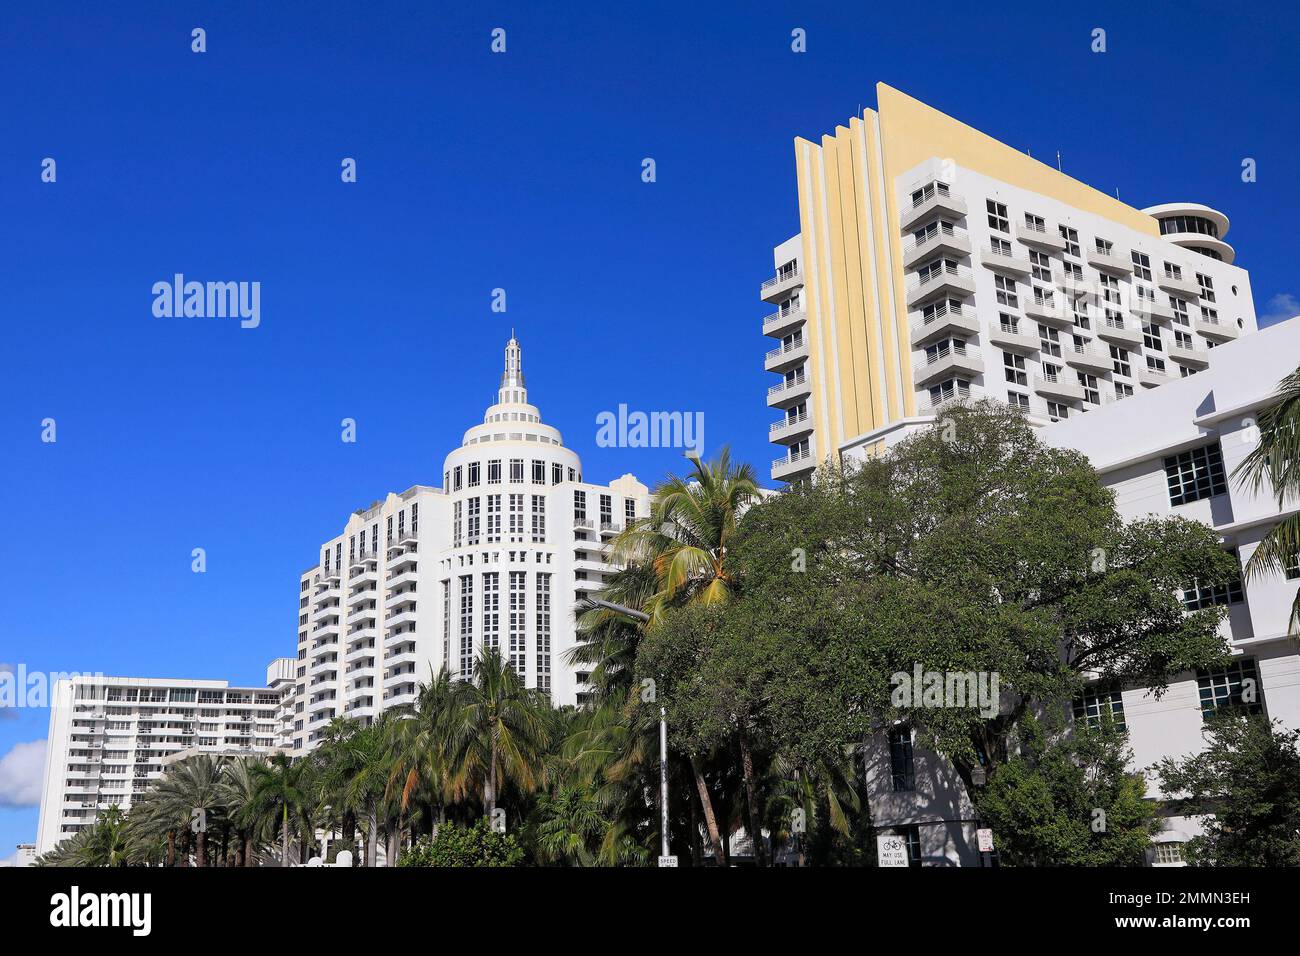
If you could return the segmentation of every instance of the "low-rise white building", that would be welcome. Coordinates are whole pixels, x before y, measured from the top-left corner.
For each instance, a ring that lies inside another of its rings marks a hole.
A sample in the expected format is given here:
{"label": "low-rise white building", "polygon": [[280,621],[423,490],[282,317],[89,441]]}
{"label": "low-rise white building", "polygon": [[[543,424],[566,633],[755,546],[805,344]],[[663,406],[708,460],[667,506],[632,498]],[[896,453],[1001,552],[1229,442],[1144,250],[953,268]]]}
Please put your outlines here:
{"label": "low-rise white building", "polygon": [[293,671],[291,659],[278,659],[268,667],[268,687],[232,687],[224,680],[165,679],[80,675],[56,683],[52,697],[36,851],[42,855],[82,829],[92,826],[99,813],[113,806],[127,812],[133,800],[145,792],[177,758],[204,752],[216,755],[265,754],[289,748],[284,699],[294,688],[285,676]]}
{"label": "low-rise white building", "polygon": [[[1273,525],[1300,508],[1300,501],[1279,502],[1267,486],[1258,493],[1232,480],[1232,473],[1258,441],[1255,416],[1275,395],[1276,384],[1300,365],[1300,321],[1299,317],[1215,348],[1205,370],[1125,400],[1046,426],[1039,433],[1047,444],[1084,452],[1116,496],[1117,509],[1127,522],[1151,516],[1179,515],[1210,524],[1243,565]],[[1223,633],[1232,643],[1234,658],[1227,668],[1182,675],[1159,700],[1144,688],[1093,689],[1074,705],[1075,720],[1110,712],[1126,726],[1136,768],[1148,768],[1164,757],[1185,757],[1203,748],[1204,717],[1223,705],[1241,706],[1282,722],[1287,729],[1300,728],[1300,655],[1288,620],[1300,581],[1299,556],[1285,572],[1215,588],[1194,588],[1183,593],[1188,607],[1227,604]],[[868,748],[867,775],[873,823],[907,836],[915,855],[928,865],[979,865],[975,841],[975,812],[951,766],[939,756],[914,747],[910,730],[879,735]],[[1151,851],[1153,865],[1181,863],[1178,845],[1200,832],[1195,820],[1174,817]],[[1159,798],[1158,780],[1148,775],[1148,795]]]}

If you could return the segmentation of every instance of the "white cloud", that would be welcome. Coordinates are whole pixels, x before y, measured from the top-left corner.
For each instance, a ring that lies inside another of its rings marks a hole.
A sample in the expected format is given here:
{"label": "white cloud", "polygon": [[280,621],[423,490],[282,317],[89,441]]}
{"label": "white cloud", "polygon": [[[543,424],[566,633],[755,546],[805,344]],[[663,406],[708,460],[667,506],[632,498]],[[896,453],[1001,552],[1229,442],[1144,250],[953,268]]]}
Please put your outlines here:
{"label": "white cloud", "polygon": [[17,853],[16,851],[8,857],[0,858],[0,868],[13,867],[17,867]]}
{"label": "white cloud", "polygon": [[1290,293],[1280,293],[1271,298],[1258,318],[1259,327],[1264,327],[1300,315],[1300,298]]}
{"label": "white cloud", "polygon": [[0,757],[0,807],[14,808],[33,807],[39,805],[42,787],[46,742],[39,740],[15,744],[11,750]]}

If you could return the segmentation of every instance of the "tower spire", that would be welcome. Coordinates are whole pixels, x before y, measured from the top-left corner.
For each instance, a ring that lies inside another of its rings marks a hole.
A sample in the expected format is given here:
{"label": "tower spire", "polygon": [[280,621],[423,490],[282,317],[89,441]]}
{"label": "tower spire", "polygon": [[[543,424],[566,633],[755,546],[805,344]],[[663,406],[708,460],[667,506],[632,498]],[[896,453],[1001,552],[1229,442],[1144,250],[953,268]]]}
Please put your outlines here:
{"label": "tower spire", "polygon": [[519,343],[512,328],[511,336],[505,347],[504,369],[499,390],[499,403],[528,403],[522,367],[522,355]]}

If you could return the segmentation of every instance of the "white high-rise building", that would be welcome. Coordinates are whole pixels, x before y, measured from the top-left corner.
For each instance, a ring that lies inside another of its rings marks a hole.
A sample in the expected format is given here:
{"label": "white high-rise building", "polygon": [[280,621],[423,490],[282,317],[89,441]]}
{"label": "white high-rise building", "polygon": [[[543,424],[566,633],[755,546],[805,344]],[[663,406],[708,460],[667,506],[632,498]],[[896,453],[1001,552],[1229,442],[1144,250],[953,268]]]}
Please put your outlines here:
{"label": "white high-rise building", "polygon": [[57,682],[53,688],[36,850],[41,855],[82,829],[91,826],[100,812],[115,806],[126,812],[134,799],[144,793],[174,760],[200,753],[219,755],[266,754],[289,748],[286,696],[292,693],[293,660],[285,658],[273,661],[267,671],[268,687],[232,687],[224,680],[163,679],[80,675]]}
{"label": "white high-rise building", "polygon": [[878,452],[948,399],[991,397],[1022,409],[1037,424],[1066,419],[1203,370],[1213,348],[1256,330],[1249,275],[1234,263],[1226,215],[1197,203],[1172,203],[1137,209],[883,84],[879,84],[878,105],[816,141],[795,138],[800,232],[774,249],[774,275],[763,283],[760,297],[777,310],[762,320],[763,334],[779,341],[765,356],[765,369],[781,376],[767,391],[767,405],[781,414],[769,427],[769,439],[784,451],[772,464],[772,479],[797,481],[826,460]]}
{"label": "white high-rise building", "polygon": [[561,705],[581,702],[588,673],[567,663],[566,654],[576,641],[574,605],[605,584],[609,540],[629,521],[647,513],[649,490],[629,473],[605,486],[584,482],[580,459],[528,401],[518,340],[512,336],[505,348],[505,363],[496,401],[444,461],[441,486],[417,485],[352,513],[340,533],[321,544],[319,562],[301,575],[293,748],[300,753],[311,749],[330,720],[339,715],[369,721],[389,707],[414,701],[418,686],[444,667],[457,677],[471,673],[475,656],[483,647],[497,648],[527,681]]}

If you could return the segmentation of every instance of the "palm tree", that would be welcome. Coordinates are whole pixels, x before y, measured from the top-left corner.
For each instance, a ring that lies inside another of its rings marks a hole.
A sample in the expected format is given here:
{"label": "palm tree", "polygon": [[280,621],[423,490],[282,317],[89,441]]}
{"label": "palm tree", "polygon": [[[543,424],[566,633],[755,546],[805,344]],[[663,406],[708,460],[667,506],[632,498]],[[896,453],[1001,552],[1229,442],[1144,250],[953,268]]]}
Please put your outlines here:
{"label": "palm tree", "polygon": [[285,753],[275,753],[268,764],[258,764],[253,769],[256,779],[256,797],[253,805],[257,816],[274,818],[278,821],[281,839],[281,862],[284,867],[290,866],[290,818],[297,819],[306,807],[309,801],[304,785],[305,763],[292,761]]}
{"label": "palm tree", "polygon": [[258,778],[256,768],[264,763],[258,757],[240,756],[230,761],[224,766],[220,787],[221,797],[226,810],[227,818],[235,829],[236,838],[239,842],[236,865],[246,867],[254,866],[254,847],[259,843],[266,830],[265,819],[259,816],[257,806]]}
{"label": "palm tree", "polygon": [[170,768],[153,789],[152,810],[159,822],[181,830],[188,829],[194,835],[195,866],[207,867],[207,833],[209,828],[218,825],[224,809],[221,787],[221,761],[207,754],[200,754],[181,761]]}
{"label": "palm tree", "polygon": [[[1300,495],[1300,367],[1279,382],[1277,400],[1259,411],[1255,420],[1260,433],[1259,442],[1234,470],[1233,477],[1256,493],[1268,486],[1282,510],[1288,497],[1294,501]],[[1266,535],[1246,563],[1245,576],[1249,579],[1268,573],[1279,573],[1295,565],[1300,556],[1300,512],[1278,522]],[[1289,625],[1294,632],[1300,630],[1300,588],[1294,600]]]}
{"label": "palm tree", "polygon": [[[744,511],[760,499],[760,491],[751,465],[733,466],[728,449],[723,448],[716,461],[705,463],[696,457],[689,480],[671,475],[653,491],[649,515],[631,524],[614,539],[612,559],[630,570],[625,578],[615,575],[616,590],[609,595],[612,602],[628,604],[648,615],[647,630],[661,625],[668,608],[685,604],[716,605],[728,601],[738,585],[727,561],[727,551]],[[754,832],[754,844],[762,862],[754,765],[749,729],[741,716],[737,720],[749,828]],[[720,831],[699,755],[690,755],[690,763],[705,822],[719,864],[725,859]],[[588,619],[595,630],[603,620],[594,614]]]}
{"label": "palm tree", "polygon": [[614,562],[630,566],[648,565],[653,573],[655,590],[638,608],[650,616],[650,626],[658,623],[667,607],[682,603],[716,604],[727,600],[736,584],[726,561],[728,545],[745,510],[758,499],[760,493],[752,467],[747,464],[732,467],[729,450],[724,448],[716,461],[707,463],[694,459],[691,479],[671,475],[653,491],[649,515],[625,528],[614,540],[612,552]]}
{"label": "palm tree", "polygon": [[415,703],[394,710],[387,731],[389,779],[381,794],[388,798],[396,798],[399,815],[410,813],[413,800],[418,793],[426,795],[438,818],[430,823],[434,835],[445,814],[445,806],[456,797],[451,775],[452,728],[459,715],[463,686],[444,668],[420,686]]}
{"label": "palm tree", "polygon": [[515,668],[506,662],[497,649],[485,648],[477,656],[472,680],[460,684],[452,706],[448,737],[451,770],[449,774],[450,790],[458,797],[481,787],[485,815],[494,816],[502,784],[512,783],[527,793],[537,788],[541,777],[542,755],[548,742],[545,714],[549,706],[548,699],[537,691],[527,689]]}
{"label": "palm tree", "polygon": [[124,867],[131,861],[130,842],[126,818],[118,807],[114,806],[101,813],[92,825],[81,830],[60,843],[37,860],[38,866],[65,867]]}

